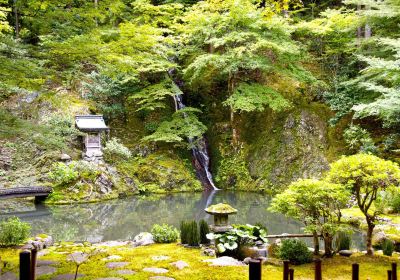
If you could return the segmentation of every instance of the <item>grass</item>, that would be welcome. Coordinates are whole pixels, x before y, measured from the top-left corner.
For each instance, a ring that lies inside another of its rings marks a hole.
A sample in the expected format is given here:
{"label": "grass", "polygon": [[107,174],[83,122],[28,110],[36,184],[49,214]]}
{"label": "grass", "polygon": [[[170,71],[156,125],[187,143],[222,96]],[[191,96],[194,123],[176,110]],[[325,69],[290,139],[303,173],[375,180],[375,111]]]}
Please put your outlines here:
{"label": "grass", "polygon": [[[126,279],[147,279],[155,274],[141,271],[146,267],[157,267],[169,269],[169,272],[163,276],[172,277],[178,280],[190,279],[193,280],[227,280],[240,280],[248,279],[248,267],[211,267],[202,260],[210,258],[201,255],[200,249],[188,249],[176,244],[156,244],[156,245],[134,248],[128,246],[110,247],[98,247],[99,253],[95,255],[86,263],[81,266],[79,272],[86,275],[83,279],[95,279],[101,277],[116,277],[115,270],[105,268],[105,263],[102,259],[111,255],[118,255],[122,257],[121,261],[126,261],[131,263],[123,269],[131,269],[138,273],[134,275],[124,276],[117,276]],[[351,275],[351,267],[352,263],[356,262],[360,264],[360,279],[375,279],[373,280],[387,279],[387,275],[386,271],[390,268],[390,263],[397,260],[397,257],[391,257],[379,256],[369,257],[362,255],[356,255],[349,258],[337,256],[331,259],[325,259],[322,264],[323,268],[323,275],[324,279],[340,280],[350,279]],[[67,255],[72,252],[92,250],[93,247],[78,246],[70,243],[64,243],[47,250],[49,252],[40,259],[58,261],[57,270],[57,274],[69,273],[73,273],[75,266],[73,263],[66,261]],[[3,261],[8,263],[5,270],[18,271],[18,249],[0,249],[0,255]],[[295,272],[295,278],[299,280],[314,279],[312,263],[307,265],[294,266]],[[263,265],[263,277],[266,279],[281,279],[282,275],[282,266]],[[170,263],[181,259],[189,264],[189,268],[179,270],[170,265]],[[158,261],[153,261],[151,256],[169,256],[170,260]],[[42,280],[51,279],[53,275],[46,275],[38,278],[38,280]]]}

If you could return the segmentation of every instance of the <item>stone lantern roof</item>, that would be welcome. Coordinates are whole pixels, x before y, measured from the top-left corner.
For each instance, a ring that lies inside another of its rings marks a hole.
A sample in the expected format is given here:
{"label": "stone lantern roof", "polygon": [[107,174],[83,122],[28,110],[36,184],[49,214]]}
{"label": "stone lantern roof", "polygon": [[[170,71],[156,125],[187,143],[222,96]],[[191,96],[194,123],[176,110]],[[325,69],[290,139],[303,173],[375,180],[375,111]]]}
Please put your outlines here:
{"label": "stone lantern roof", "polygon": [[231,206],[227,204],[223,203],[219,203],[219,204],[212,205],[205,209],[205,211],[209,214],[213,214],[213,215],[217,214],[221,214],[226,215],[233,214],[237,213],[237,210]]}
{"label": "stone lantern roof", "polygon": [[102,115],[78,115],[76,116],[75,117],[75,124],[77,128],[81,131],[86,132],[93,132],[108,131],[109,129],[106,125]]}

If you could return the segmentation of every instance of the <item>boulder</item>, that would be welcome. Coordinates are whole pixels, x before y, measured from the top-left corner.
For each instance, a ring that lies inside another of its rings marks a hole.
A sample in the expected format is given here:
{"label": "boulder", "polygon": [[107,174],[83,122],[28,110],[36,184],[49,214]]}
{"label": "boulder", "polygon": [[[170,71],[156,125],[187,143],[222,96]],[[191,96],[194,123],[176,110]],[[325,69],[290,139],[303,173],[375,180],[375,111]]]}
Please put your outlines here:
{"label": "boulder", "polygon": [[147,232],[142,232],[134,237],[133,243],[133,247],[143,246],[153,244],[155,243],[152,234]]}
{"label": "boulder", "polygon": [[63,153],[62,155],[61,153],[60,160],[64,161],[68,161],[72,159],[71,158],[68,154]]}

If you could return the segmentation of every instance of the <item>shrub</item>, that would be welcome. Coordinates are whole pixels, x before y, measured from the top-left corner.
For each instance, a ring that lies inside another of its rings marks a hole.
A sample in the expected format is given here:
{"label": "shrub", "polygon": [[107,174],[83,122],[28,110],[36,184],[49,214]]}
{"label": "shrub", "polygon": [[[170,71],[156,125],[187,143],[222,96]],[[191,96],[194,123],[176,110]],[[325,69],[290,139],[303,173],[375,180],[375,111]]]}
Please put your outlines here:
{"label": "shrub", "polygon": [[384,254],[386,256],[392,256],[392,254],[394,251],[395,247],[393,241],[389,240],[390,239],[385,239],[382,244],[383,255]]}
{"label": "shrub", "polygon": [[196,221],[192,221],[188,223],[188,245],[191,246],[199,246],[200,238],[198,227]]}
{"label": "shrub", "polygon": [[160,225],[156,224],[152,226],[151,232],[152,234],[155,242],[158,243],[169,243],[176,242],[179,236],[179,231],[175,228],[166,224]]}
{"label": "shrub", "polygon": [[130,150],[125,146],[116,138],[112,138],[111,140],[107,142],[103,150],[104,159],[108,162],[110,163],[114,163],[118,161],[125,160],[127,160],[132,157],[132,154]]}
{"label": "shrub", "polygon": [[24,222],[21,222],[19,218],[13,217],[1,222],[0,223],[0,246],[11,246],[20,244],[29,237],[31,228],[29,224]]}
{"label": "shrub", "polygon": [[390,205],[392,209],[393,212],[396,213],[400,213],[400,192],[395,192],[393,195],[392,199],[391,197]]}
{"label": "shrub", "polygon": [[83,160],[76,162],[73,164],[73,168],[78,174],[80,178],[92,181],[95,181],[96,179],[100,174],[101,173],[98,168],[96,164],[86,161]]}
{"label": "shrub", "polygon": [[74,165],[72,164],[68,165],[60,162],[56,162],[58,163],[53,164],[52,169],[49,175],[50,179],[52,179],[55,184],[59,186],[66,185],[71,183],[78,179],[79,175],[79,173],[74,169]]}
{"label": "shrub", "polygon": [[376,147],[369,133],[366,129],[364,129],[357,125],[351,125],[350,127],[345,130],[343,135],[346,143],[349,148],[354,152],[363,152],[376,153]]}
{"label": "shrub", "polygon": [[180,234],[181,244],[188,244],[189,228],[189,223],[185,221],[181,221],[180,228]]}
{"label": "shrub", "polygon": [[335,246],[337,251],[344,250],[349,250],[351,246],[351,242],[352,242],[350,234],[343,232],[339,232],[335,240]]}
{"label": "shrub", "polygon": [[282,241],[282,244],[279,250],[279,255],[280,259],[287,260],[294,264],[301,264],[308,263],[312,261],[312,254],[309,250],[306,244],[302,241],[298,239],[286,239]]}
{"label": "shrub", "polygon": [[202,244],[208,244],[210,243],[208,237],[207,239],[207,234],[210,233],[209,227],[206,221],[202,219],[203,220],[200,220],[199,224],[200,242]]}

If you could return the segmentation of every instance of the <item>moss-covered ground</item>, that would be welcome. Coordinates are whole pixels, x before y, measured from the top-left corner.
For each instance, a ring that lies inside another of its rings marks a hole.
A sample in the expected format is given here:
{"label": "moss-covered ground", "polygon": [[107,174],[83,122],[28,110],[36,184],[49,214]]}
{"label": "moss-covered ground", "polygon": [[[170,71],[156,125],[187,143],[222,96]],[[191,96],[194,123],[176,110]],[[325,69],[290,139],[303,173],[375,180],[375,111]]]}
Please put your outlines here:
{"label": "moss-covered ground", "polygon": [[[200,249],[189,249],[176,244],[157,244],[148,246],[133,248],[126,245],[114,247],[97,246],[97,253],[90,258],[88,262],[81,265],[79,272],[86,276],[80,279],[93,279],[117,276],[123,279],[148,279],[156,274],[142,271],[146,267],[154,267],[165,268],[170,271],[162,276],[178,279],[203,279],[222,280],[248,279],[248,266],[234,267],[213,267],[202,261],[211,257],[202,256]],[[329,279],[338,280],[351,278],[351,265],[355,262],[360,263],[360,279],[382,280],[387,278],[387,271],[390,267],[391,262],[398,261],[397,257],[378,256],[370,257],[358,254],[349,258],[337,256],[331,259],[324,259],[322,264],[323,268],[323,279]],[[39,276],[39,280],[50,279],[57,274],[73,273],[75,269],[75,264],[67,261],[67,255],[72,252],[79,251],[93,251],[94,246],[79,246],[72,244],[64,243],[46,250],[46,254],[38,259],[57,261],[57,272],[52,275]],[[136,270],[137,274],[120,276],[116,274],[116,269],[109,269],[104,265],[108,262],[102,259],[113,255],[117,255],[122,257],[119,261],[130,262],[124,269]],[[7,262],[5,270],[18,271],[18,249],[0,249],[0,253],[2,260]],[[296,279],[314,279],[312,263],[298,266],[293,266]],[[263,269],[263,278],[268,279],[282,279],[282,267],[269,264],[264,264]],[[174,267],[169,263],[182,260],[188,263],[189,267],[180,270]],[[169,256],[169,260],[153,261],[152,256]]]}

